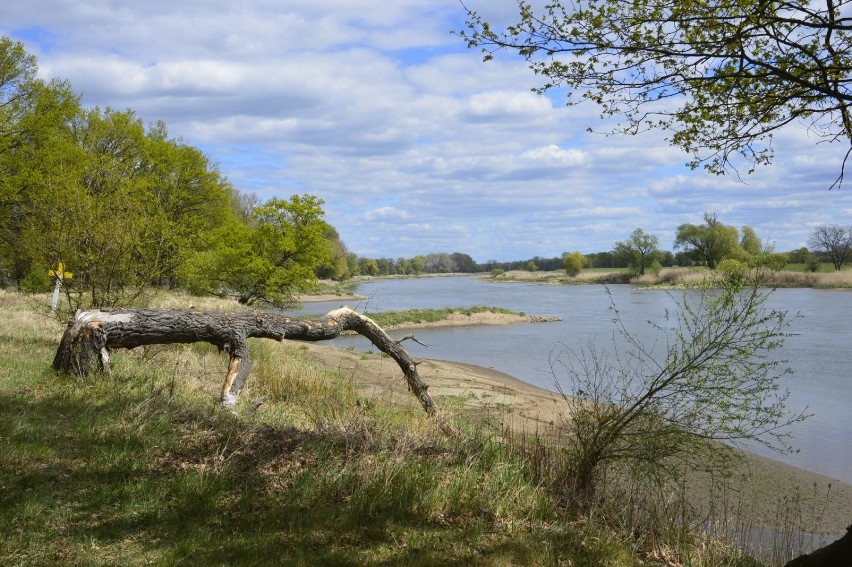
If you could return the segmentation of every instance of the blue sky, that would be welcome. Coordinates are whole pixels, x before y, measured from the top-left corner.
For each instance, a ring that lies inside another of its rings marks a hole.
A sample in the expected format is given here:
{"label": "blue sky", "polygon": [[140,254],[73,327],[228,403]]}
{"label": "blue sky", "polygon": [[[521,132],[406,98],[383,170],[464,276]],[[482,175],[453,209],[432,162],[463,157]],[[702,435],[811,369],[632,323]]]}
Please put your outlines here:
{"label": "blue sky", "polygon": [[[852,224],[852,184],[830,191],[845,149],[841,144],[820,144],[804,125],[793,125],[775,137],[776,163],[743,179],[712,176],[683,166],[688,157],[668,145],[659,131],[628,137],[588,133],[585,129],[607,130],[593,105],[566,107],[560,93],[540,97],[530,92],[537,80],[518,57],[505,53],[487,64],[449,30],[462,28],[465,15],[457,0],[318,0],[311,3],[267,0],[163,2],[27,0],[0,7],[0,33],[20,41],[38,58],[42,77],[68,79],[87,105],[135,110],[146,123],[164,119],[171,133],[204,150],[240,190],[267,198],[308,192],[325,199],[327,218],[353,252],[370,257],[410,256],[435,252],[466,252],[479,261],[557,256],[566,251],[604,251],[639,227],[659,237],[663,247],[670,250],[678,224],[701,222],[704,210],[717,211],[725,224],[752,226],[762,239],[785,251],[803,246],[816,224]],[[516,11],[515,1],[473,0],[465,3],[495,23],[509,22]]]}

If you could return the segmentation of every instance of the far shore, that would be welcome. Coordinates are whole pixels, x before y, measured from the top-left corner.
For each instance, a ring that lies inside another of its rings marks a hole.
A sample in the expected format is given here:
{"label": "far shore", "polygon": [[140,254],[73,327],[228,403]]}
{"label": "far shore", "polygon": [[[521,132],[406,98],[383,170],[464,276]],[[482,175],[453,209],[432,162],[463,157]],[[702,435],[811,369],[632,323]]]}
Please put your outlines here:
{"label": "far shore", "polygon": [[[495,369],[468,364],[426,359],[417,366],[421,377],[430,387],[429,391],[446,413],[477,412],[485,419],[518,432],[544,433],[561,422],[565,403],[560,394],[531,385]],[[801,517],[792,519],[812,526],[814,531],[836,537],[841,536],[852,521],[852,485],[770,459],[748,454],[741,470],[735,471],[736,484],[732,489],[739,492],[735,502],[750,514],[755,526],[777,526],[778,522],[789,520],[790,511],[781,508],[794,506]],[[407,390],[406,383],[394,361],[381,355],[357,352],[311,343],[301,347],[324,366],[336,370],[355,383],[364,396],[392,403],[415,406],[416,402]],[[695,490],[696,505],[706,507],[715,506],[710,491]],[[818,519],[811,519],[811,514],[818,515]]]}

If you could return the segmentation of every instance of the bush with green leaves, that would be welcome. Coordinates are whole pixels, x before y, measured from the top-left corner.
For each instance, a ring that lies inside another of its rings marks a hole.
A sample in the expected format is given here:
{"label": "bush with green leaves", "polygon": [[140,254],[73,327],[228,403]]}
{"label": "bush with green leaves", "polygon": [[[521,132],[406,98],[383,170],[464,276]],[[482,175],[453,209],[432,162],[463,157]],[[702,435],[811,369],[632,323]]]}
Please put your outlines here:
{"label": "bush with green leaves", "polygon": [[790,318],[787,313],[766,306],[772,292],[764,287],[769,269],[742,270],[731,261],[729,269],[695,289],[684,290],[673,316],[667,313],[663,323],[650,323],[658,337],[649,343],[643,342],[626,325],[613,304],[615,333],[612,351],[601,350],[595,342],[579,349],[565,348],[550,362],[557,376],[564,375],[568,382],[556,380],[567,406],[564,426],[573,477],[574,494],[579,503],[589,503],[595,497],[597,480],[608,470],[637,471],[659,481],[670,480],[690,468],[725,470],[736,453],[731,449],[743,443],[759,443],[783,453],[790,451],[788,426],[807,417],[801,412],[789,413],[786,404],[788,395],[778,381],[792,370],[774,354],[786,340]]}

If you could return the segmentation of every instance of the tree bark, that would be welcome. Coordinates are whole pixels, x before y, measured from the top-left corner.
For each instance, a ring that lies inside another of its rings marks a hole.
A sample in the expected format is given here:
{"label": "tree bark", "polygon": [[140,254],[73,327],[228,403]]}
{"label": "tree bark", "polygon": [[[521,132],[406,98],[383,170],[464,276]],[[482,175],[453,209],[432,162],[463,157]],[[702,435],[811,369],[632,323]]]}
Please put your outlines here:
{"label": "tree bark", "polygon": [[456,429],[442,418],[417,371],[417,364],[400,344],[369,318],[345,306],[315,320],[299,319],[271,313],[251,312],[234,313],[163,309],[118,309],[80,310],[69,320],[53,362],[55,370],[82,377],[96,371],[110,371],[110,350],[123,348],[130,349],[144,345],[207,342],[226,352],[230,356],[228,369],[222,389],[221,400],[224,406],[233,409],[252,367],[247,342],[247,338],[268,338],[277,340],[320,341],[332,339],[344,331],[354,331],[366,337],[380,350],[394,359],[402,370],[410,390],[417,398],[427,414],[435,418],[445,433],[456,434]]}
{"label": "tree bark", "polygon": [[845,535],[838,540],[809,554],[801,556],[787,563],[784,567],[848,567],[852,566],[852,526],[849,526]]}

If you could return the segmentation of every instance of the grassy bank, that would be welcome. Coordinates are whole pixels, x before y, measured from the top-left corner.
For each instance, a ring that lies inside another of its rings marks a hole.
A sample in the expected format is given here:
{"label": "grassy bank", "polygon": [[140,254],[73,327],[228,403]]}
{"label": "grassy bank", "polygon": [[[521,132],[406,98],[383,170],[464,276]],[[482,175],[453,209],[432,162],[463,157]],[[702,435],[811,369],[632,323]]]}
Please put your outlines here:
{"label": "grassy bank", "polygon": [[454,421],[472,435],[476,443],[444,438],[420,411],[367,399],[357,392],[357,375],[322,370],[299,346],[258,340],[250,344],[255,366],[243,401],[265,394],[269,400],[255,412],[227,413],[216,404],[226,359],[209,345],[153,347],[115,355],[113,374],[78,380],[55,374],[50,365],[63,325],[46,315],[42,307],[16,294],[0,292],[0,531],[0,562],[4,565],[560,565],[638,565],[642,564],[755,565],[724,545],[681,528],[670,538],[664,533],[633,533],[632,527],[614,525],[603,515],[577,515],[562,507],[552,468],[559,458],[543,460],[526,441],[507,442],[476,415],[449,399],[440,400]]}
{"label": "grassy bank", "polygon": [[[675,287],[698,284],[707,276],[709,270],[699,267],[674,267],[661,269],[657,274],[649,272],[641,276],[634,276],[625,268],[620,269],[598,268],[584,270],[575,277],[569,277],[562,271],[539,272],[511,271],[496,277],[486,276],[487,281],[502,282],[527,282],[547,284],[624,284],[629,283],[646,286],[658,286]],[[785,269],[774,274],[768,280],[766,284],[775,287],[804,287],[820,289],[852,289],[852,269],[847,269],[837,272],[832,269],[830,264],[824,264],[815,272],[807,271],[804,265],[790,265]]]}

